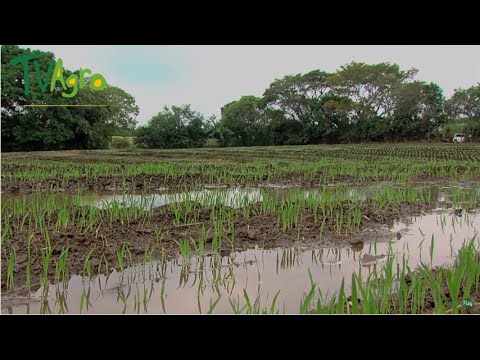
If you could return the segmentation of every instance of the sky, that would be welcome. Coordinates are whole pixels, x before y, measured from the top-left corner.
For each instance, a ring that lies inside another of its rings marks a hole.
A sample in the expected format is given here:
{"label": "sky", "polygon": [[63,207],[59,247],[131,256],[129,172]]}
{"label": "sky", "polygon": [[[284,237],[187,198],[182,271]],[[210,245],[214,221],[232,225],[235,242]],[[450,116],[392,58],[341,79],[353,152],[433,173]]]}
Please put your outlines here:
{"label": "sky", "polygon": [[420,70],[414,79],[439,84],[448,98],[458,88],[467,88],[480,82],[480,45],[414,45],[357,45],[353,46],[339,45],[335,46],[317,45],[304,46],[238,45],[153,46],[127,45],[22,45],[20,47],[52,51],[57,59],[62,58],[65,67],[71,70],[87,68],[104,76],[108,84],[120,87],[132,95],[141,109],[137,121],[141,126],[166,105],[192,104],[192,108],[207,116],[214,115],[219,116],[221,107],[246,95],[262,96],[267,87],[275,80],[291,74],[305,73],[315,69],[332,72],[353,61],[371,64],[389,62],[398,64],[402,70],[413,68]]}

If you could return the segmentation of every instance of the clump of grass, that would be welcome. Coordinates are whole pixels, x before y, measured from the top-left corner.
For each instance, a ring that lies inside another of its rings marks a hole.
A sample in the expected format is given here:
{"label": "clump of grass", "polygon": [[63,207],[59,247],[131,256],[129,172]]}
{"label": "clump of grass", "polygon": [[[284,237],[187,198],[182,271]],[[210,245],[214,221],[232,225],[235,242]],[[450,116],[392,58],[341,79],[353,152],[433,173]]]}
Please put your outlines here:
{"label": "clump of grass", "polygon": [[68,280],[68,260],[69,246],[62,248],[61,254],[56,262],[55,269],[55,277],[57,282],[63,281],[61,282],[66,283]]}
{"label": "clump of grass", "polygon": [[180,252],[183,258],[184,257],[185,259],[189,259],[191,255],[190,244],[190,240],[187,238],[185,238],[178,241],[175,240],[175,242],[179,247]]}
{"label": "clump of grass", "polygon": [[221,296],[220,296],[212,303],[211,299],[210,302],[210,304],[209,309],[207,313],[208,314],[213,314],[214,310],[218,304],[221,298]]}
{"label": "clump of grass", "polygon": [[91,279],[92,277],[91,260],[91,256],[94,250],[95,249],[91,249],[87,254],[84,262],[83,275],[84,277],[88,276],[88,279]]}
{"label": "clump of grass", "polygon": [[122,250],[117,250],[116,255],[117,253],[117,258],[120,270],[122,273],[124,270],[124,261],[127,248],[127,245],[125,244],[124,243],[121,249]]}
{"label": "clump of grass", "polygon": [[48,271],[51,257],[52,257],[53,250],[51,249],[44,249],[41,251],[42,261],[42,274],[40,279],[42,287],[48,284]]}
{"label": "clump of grass", "polygon": [[244,312],[248,314],[277,314],[279,311],[276,306],[277,299],[280,293],[279,290],[273,298],[270,306],[262,306],[260,300],[260,293],[258,293],[253,303],[252,303],[245,288],[243,291],[243,296],[245,300],[246,304],[241,309],[239,306],[239,300],[236,301],[229,299],[230,304],[234,313],[239,314]]}
{"label": "clump of grass", "polygon": [[31,287],[31,248],[33,239],[33,235],[31,234],[30,234],[27,240],[27,256],[26,275],[26,287],[29,291]]}
{"label": "clump of grass", "polygon": [[7,288],[13,289],[14,287],[14,269],[16,261],[16,250],[13,246],[12,248],[8,262],[7,273]]}
{"label": "clump of grass", "polygon": [[205,246],[207,235],[205,224],[202,224],[201,233],[199,241],[198,251],[202,256],[205,252]]}

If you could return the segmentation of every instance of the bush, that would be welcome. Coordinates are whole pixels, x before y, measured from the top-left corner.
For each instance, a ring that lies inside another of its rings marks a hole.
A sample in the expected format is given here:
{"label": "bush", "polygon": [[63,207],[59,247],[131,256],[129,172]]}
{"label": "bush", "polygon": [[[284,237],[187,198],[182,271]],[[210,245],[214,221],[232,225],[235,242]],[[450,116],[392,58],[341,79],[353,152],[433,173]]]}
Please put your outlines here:
{"label": "bush", "polygon": [[131,137],[113,136],[111,142],[111,147],[115,149],[127,149],[131,148],[133,144],[133,140]]}
{"label": "bush", "polygon": [[217,139],[211,138],[210,138],[206,140],[205,147],[210,148],[215,148],[219,147],[219,143]]}

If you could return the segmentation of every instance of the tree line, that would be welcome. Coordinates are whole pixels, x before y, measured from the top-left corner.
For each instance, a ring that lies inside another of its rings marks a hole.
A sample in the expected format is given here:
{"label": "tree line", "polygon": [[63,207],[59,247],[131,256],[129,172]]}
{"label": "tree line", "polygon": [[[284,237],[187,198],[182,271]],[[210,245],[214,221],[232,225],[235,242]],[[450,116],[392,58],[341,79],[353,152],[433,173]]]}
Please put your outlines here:
{"label": "tree line", "polygon": [[252,146],[363,142],[368,141],[405,141],[438,140],[451,141],[454,132],[465,132],[472,139],[480,137],[480,84],[467,89],[457,89],[451,99],[446,99],[441,88],[436,84],[419,81],[414,79],[418,72],[415,68],[404,71],[396,64],[384,63],[371,65],[363,63],[351,62],[333,73],[316,70],[303,74],[289,75],[272,82],[261,97],[245,96],[224,106],[219,121],[204,117],[187,105],[180,107],[166,107],[146,124],[138,129],[137,144],[142,147],[161,148],[200,147],[212,141],[218,146]]}
{"label": "tree line", "polygon": [[[457,89],[450,99],[446,99],[441,88],[436,84],[415,80],[417,69],[401,70],[397,64],[383,63],[373,65],[355,62],[342,66],[335,74],[317,70],[302,74],[285,76],[272,82],[261,97],[245,96],[222,107],[220,119],[205,116],[188,105],[166,107],[150,119],[146,125],[136,128],[136,118],[139,110],[134,98],[122,89],[109,85],[105,91],[92,93],[88,87],[79,90],[74,100],[61,97],[61,86],[50,92],[43,93],[33,86],[29,95],[24,95],[23,68],[9,64],[11,59],[32,51],[9,45],[2,48],[2,151],[15,151],[69,149],[94,149],[108,147],[112,135],[134,136],[137,146],[148,148],[185,148],[209,146],[250,146],[364,142],[369,141],[404,141],[443,140],[450,141],[455,132],[463,132],[472,139],[480,138],[480,83],[467,89]],[[106,104],[106,107],[25,107],[30,103],[81,104]],[[54,55],[42,51],[41,67],[45,68]],[[32,65],[30,83],[34,83],[35,69]],[[67,76],[73,72],[65,70]]]}

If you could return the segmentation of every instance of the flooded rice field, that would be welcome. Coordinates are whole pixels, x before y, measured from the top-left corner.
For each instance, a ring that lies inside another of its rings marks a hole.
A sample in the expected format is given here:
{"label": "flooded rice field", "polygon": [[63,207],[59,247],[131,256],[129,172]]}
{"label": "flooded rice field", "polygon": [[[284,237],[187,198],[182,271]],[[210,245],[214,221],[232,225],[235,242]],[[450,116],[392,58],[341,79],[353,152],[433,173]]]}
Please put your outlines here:
{"label": "flooded rice field", "polygon": [[[10,230],[12,239],[26,242],[27,252],[15,247],[15,242],[2,238],[2,249],[13,249],[9,256],[3,255],[2,278],[2,314],[49,313],[294,313],[312,312],[315,301],[325,307],[340,290],[346,298],[352,295],[352,275],[359,273],[364,284],[390,268],[397,272],[407,264],[411,270],[424,265],[431,268],[455,266],[461,246],[478,242],[480,187],[470,184],[443,186],[428,184],[402,185],[377,184],[373,186],[347,186],[308,188],[278,186],[213,188],[209,186],[193,191],[162,190],[155,193],[105,194],[98,193],[66,194],[34,194],[2,197],[3,206],[15,217]],[[49,219],[37,231],[34,220],[27,224],[39,203],[47,210],[41,215]],[[72,228],[72,218],[84,220],[83,227]],[[41,244],[40,236],[60,245]],[[61,215],[63,210],[76,208],[67,215]],[[79,209],[87,209],[83,219]],[[105,225],[104,236],[97,235]],[[82,261],[69,260],[75,256]],[[360,302],[363,294],[357,294]]]}

